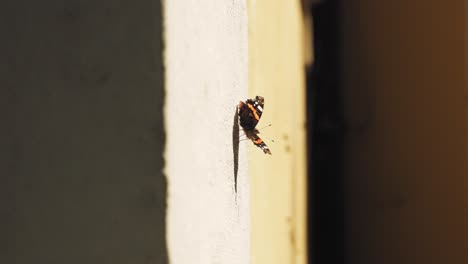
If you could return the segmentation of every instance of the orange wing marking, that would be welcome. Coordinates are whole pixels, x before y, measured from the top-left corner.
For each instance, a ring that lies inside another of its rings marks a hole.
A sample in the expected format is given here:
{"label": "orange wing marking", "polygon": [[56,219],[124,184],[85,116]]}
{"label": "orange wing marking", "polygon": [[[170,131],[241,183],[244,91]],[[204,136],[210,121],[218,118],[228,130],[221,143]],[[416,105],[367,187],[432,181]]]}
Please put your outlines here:
{"label": "orange wing marking", "polygon": [[247,104],[247,105],[252,111],[256,120],[258,121],[260,118],[257,113],[256,109],[250,104]]}

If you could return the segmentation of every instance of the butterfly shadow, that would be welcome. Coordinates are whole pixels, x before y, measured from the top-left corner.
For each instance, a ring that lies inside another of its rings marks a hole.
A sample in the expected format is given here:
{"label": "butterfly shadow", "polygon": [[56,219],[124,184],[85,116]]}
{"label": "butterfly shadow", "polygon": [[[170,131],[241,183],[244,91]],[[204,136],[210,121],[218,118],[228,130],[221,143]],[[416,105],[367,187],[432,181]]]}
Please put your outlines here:
{"label": "butterfly shadow", "polygon": [[238,113],[238,106],[236,106],[235,113],[234,112],[233,131],[232,137],[233,147],[233,157],[234,177],[234,184],[235,192],[237,195],[237,186],[238,168],[239,162],[238,158],[239,152],[239,125],[238,118],[239,120]]}

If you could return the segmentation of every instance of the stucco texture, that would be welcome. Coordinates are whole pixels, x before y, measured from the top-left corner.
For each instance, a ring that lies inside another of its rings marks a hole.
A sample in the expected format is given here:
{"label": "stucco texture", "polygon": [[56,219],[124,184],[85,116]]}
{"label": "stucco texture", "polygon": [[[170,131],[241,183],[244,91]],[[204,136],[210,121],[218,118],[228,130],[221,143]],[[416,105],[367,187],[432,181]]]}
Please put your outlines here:
{"label": "stucco texture", "polygon": [[167,129],[167,143],[165,157],[167,161],[165,171],[168,177],[168,194],[167,237],[170,262],[175,264],[190,263],[249,263],[249,196],[247,172],[246,142],[241,142],[238,151],[233,136],[233,131],[236,127],[236,104],[247,97],[247,30],[246,3],[242,1],[225,1],[213,0],[193,1],[171,0],[165,2],[165,46],[166,90],[165,120]]}

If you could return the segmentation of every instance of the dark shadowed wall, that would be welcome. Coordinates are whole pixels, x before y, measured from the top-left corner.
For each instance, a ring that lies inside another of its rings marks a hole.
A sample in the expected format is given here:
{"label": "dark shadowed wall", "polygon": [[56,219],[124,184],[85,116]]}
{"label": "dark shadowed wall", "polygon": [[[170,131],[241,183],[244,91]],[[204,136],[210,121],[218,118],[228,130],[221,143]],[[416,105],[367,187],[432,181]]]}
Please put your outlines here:
{"label": "dark shadowed wall", "polygon": [[347,214],[347,258],[350,263],[398,263],[402,264],[419,263],[468,263],[467,239],[467,204],[466,87],[466,10],[461,0],[444,3],[437,1],[360,1],[343,1],[344,65],[345,111],[347,127],[344,170]]}
{"label": "dark shadowed wall", "polygon": [[166,181],[162,171],[164,163],[162,155],[165,141],[162,110],[164,97],[163,84],[161,10],[159,1],[18,1],[2,4],[0,26],[2,31],[0,77],[0,229],[0,263],[167,263],[165,235]]}

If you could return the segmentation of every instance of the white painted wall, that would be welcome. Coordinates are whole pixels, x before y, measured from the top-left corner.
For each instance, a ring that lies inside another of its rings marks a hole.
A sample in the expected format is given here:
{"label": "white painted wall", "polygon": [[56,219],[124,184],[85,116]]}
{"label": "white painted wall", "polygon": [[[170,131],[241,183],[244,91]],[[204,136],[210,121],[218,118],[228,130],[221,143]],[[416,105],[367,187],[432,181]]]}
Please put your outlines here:
{"label": "white painted wall", "polygon": [[176,0],[169,0],[164,3],[165,23],[165,46],[166,92],[165,119],[167,139],[165,158],[168,187],[167,236],[170,263],[176,264],[191,263],[249,263],[249,196],[247,170],[246,144],[241,143],[238,155],[237,194],[235,190],[233,129],[236,104],[247,97],[247,28],[246,5],[244,0],[227,1],[211,0],[196,1]]}

